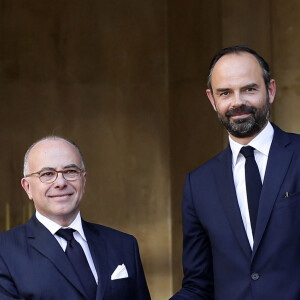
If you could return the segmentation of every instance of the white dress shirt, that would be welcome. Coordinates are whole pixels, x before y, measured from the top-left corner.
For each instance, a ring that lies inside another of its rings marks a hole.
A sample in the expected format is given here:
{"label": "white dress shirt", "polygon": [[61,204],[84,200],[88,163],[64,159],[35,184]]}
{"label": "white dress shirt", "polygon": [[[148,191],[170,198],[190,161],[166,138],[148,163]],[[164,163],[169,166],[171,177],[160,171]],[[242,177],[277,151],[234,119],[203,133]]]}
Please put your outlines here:
{"label": "white dress shirt", "polygon": [[74,221],[67,227],[63,227],[44,216],[37,211],[36,212],[36,217],[54,236],[64,251],[66,250],[67,245],[67,241],[63,238],[55,234],[59,229],[64,228],[70,228],[76,230],[73,234],[76,241],[80,244],[83,249],[92,272],[95,278],[97,285],[98,283],[98,277],[87,242],[82,226],[80,211]]}
{"label": "white dress shirt", "polygon": [[[253,238],[248,207],[246,187],[245,176],[245,158],[240,152],[241,148],[244,146],[236,142],[229,136],[229,141],[232,152],[232,166],[235,188],[240,209],[242,218],[251,249],[253,249]],[[262,182],[264,181],[264,177],[265,173],[270,149],[273,138],[274,132],[272,125],[268,122],[267,126],[252,140],[250,142],[247,146],[251,146],[255,149],[254,151],[254,155],[259,171]]]}

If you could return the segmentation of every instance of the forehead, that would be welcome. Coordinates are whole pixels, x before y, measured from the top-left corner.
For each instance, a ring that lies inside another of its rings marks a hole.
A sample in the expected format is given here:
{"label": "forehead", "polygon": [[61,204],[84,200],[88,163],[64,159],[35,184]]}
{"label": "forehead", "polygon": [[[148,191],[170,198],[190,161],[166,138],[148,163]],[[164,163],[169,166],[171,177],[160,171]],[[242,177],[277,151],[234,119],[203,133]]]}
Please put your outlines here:
{"label": "forehead", "polygon": [[74,164],[81,167],[81,159],[77,149],[71,144],[65,141],[61,140],[45,140],[36,144],[31,150],[28,157],[28,165],[30,170],[36,171],[46,167],[57,168],[62,168],[71,164]]}
{"label": "forehead", "polygon": [[239,53],[233,53],[227,54],[220,58],[215,65],[212,72],[212,78],[211,76],[212,85],[221,84],[244,83],[244,81],[252,81],[256,83],[263,81],[263,76],[262,69],[254,55],[246,52],[241,52]]}

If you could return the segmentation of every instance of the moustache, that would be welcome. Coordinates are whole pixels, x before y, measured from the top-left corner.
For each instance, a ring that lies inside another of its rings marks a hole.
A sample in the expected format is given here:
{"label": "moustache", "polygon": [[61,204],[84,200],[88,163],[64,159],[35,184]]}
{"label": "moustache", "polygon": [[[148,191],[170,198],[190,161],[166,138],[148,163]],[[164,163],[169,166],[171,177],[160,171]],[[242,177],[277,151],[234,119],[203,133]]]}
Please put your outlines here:
{"label": "moustache", "polygon": [[228,118],[232,116],[243,114],[252,113],[250,114],[255,114],[255,113],[257,109],[255,107],[244,105],[241,106],[236,108],[232,108],[228,110],[225,114],[226,117]]}

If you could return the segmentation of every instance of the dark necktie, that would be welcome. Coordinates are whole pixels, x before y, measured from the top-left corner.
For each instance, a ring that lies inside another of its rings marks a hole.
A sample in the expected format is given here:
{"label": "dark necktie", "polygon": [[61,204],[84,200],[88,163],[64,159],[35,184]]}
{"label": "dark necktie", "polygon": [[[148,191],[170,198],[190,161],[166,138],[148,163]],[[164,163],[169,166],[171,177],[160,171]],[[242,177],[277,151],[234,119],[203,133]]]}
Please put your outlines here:
{"label": "dark necktie", "polygon": [[74,238],[73,233],[76,230],[70,229],[60,229],[55,233],[59,236],[63,238],[67,241],[66,254],[73,267],[75,272],[80,280],[90,300],[95,300],[96,296],[97,285],[95,279],[91,270],[84,252],[81,246]]}
{"label": "dark necktie", "polygon": [[262,184],[258,168],[254,156],[254,150],[251,146],[241,147],[240,153],[244,156],[246,160],[245,165],[245,172],[246,186],[248,205],[249,212],[253,237],[254,237],[257,217],[258,212],[260,193],[261,195]]}

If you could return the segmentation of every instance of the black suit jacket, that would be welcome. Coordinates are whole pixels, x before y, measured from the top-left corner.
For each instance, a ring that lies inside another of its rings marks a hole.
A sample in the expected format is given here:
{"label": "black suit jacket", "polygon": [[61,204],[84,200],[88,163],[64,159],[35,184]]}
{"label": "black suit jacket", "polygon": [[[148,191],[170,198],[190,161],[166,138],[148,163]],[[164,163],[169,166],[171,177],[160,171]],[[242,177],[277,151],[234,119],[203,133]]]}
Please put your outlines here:
{"label": "black suit jacket", "polygon": [[[0,235],[0,300],[7,300],[18,299],[35,300],[82,300],[87,299],[85,293],[64,252],[53,235],[33,216],[28,223],[19,226]],[[145,300],[150,298],[141,262],[137,243],[134,237],[106,227],[82,221],[82,224],[99,279],[96,300]],[[124,279],[111,280],[111,276],[117,266],[125,263],[129,277]]]}
{"label": "black suit jacket", "polygon": [[230,147],[202,166],[188,175],[186,180],[183,201],[183,258],[184,276],[182,289],[170,299],[175,300],[183,299],[194,300],[206,299],[225,300],[300,300],[300,135],[285,133],[274,125],[274,136],[270,150],[261,194],[253,250],[251,250],[243,224],[233,181],[232,166],[232,156]]}

